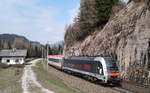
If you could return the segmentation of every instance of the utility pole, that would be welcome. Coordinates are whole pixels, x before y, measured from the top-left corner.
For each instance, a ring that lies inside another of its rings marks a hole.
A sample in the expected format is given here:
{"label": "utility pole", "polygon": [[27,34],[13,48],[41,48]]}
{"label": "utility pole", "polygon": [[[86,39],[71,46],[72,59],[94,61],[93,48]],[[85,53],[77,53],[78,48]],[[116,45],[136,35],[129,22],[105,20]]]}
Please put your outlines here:
{"label": "utility pole", "polygon": [[[42,46],[42,63],[44,63],[44,57],[43,52],[44,54],[43,48]],[[43,66],[44,66],[44,65],[43,64]]]}
{"label": "utility pole", "polygon": [[49,42],[47,42],[47,72],[48,70],[48,59],[49,51],[49,47],[48,46]]}

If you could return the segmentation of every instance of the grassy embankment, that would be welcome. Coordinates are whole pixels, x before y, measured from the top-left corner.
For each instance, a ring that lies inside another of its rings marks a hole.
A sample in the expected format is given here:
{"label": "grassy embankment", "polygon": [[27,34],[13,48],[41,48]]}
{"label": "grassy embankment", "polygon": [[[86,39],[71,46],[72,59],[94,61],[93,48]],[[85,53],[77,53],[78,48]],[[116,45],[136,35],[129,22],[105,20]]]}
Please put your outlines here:
{"label": "grassy embankment", "polygon": [[4,69],[0,68],[0,93],[21,93],[22,92],[21,83],[21,78],[23,70],[23,68],[22,68],[8,67],[10,68],[6,68]]}
{"label": "grassy embankment", "polygon": [[44,67],[43,65],[40,61],[36,66],[37,67],[33,67],[33,69],[37,76],[37,80],[38,80],[40,84],[43,84],[41,85],[48,89],[55,92],[56,93],[81,93],[76,90],[70,87],[69,87],[65,84],[57,77],[51,73],[47,72],[45,68],[44,70],[45,65]]}

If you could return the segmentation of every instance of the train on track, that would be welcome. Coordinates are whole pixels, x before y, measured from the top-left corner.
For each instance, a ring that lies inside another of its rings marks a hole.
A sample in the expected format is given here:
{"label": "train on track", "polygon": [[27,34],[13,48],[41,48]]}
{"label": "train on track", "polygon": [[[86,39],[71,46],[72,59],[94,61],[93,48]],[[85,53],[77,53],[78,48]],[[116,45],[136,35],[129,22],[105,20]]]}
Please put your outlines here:
{"label": "train on track", "polygon": [[57,68],[58,69],[63,70],[61,71],[66,71],[66,72],[74,74],[74,73],[79,74],[89,80],[93,82],[101,81],[102,83],[109,84],[120,84],[121,78],[120,80],[120,75],[119,70],[117,66],[115,61],[111,58],[110,57],[106,57],[94,56],[95,57],[89,56],[67,56],[65,57],[61,55],[51,55],[49,56],[48,57],[48,64]]}

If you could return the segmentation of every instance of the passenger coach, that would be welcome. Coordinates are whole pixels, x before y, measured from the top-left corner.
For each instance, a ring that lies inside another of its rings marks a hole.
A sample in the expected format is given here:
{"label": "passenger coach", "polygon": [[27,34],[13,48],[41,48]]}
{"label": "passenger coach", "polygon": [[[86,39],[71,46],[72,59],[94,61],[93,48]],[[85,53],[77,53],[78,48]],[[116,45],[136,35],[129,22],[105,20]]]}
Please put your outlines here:
{"label": "passenger coach", "polygon": [[62,55],[49,55],[48,58],[48,64],[55,67],[59,69],[62,69],[62,66],[63,62],[62,64],[63,60],[62,62],[64,56]]}

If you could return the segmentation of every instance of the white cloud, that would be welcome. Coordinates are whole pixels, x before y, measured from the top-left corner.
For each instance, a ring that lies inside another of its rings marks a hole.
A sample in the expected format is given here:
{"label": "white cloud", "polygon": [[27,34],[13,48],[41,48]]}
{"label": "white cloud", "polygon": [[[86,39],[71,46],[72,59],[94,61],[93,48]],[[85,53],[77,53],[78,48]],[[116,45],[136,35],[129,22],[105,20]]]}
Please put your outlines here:
{"label": "white cloud", "polygon": [[130,0],[121,0],[126,3]]}
{"label": "white cloud", "polygon": [[80,5],[81,4],[77,4],[75,8],[70,10],[69,12],[70,14],[70,23],[73,23],[74,19],[78,16]]}
{"label": "white cloud", "polygon": [[35,41],[39,41],[43,43],[45,43],[48,41],[54,42],[59,41],[63,39],[65,23],[61,22],[56,20],[56,16],[59,15],[59,10],[51,7],[40,7],[35,4],[35,1],[37,0],[4,0],[0,2],[0,34],[5,33],[15,33],[26,36],[28,38]]}

